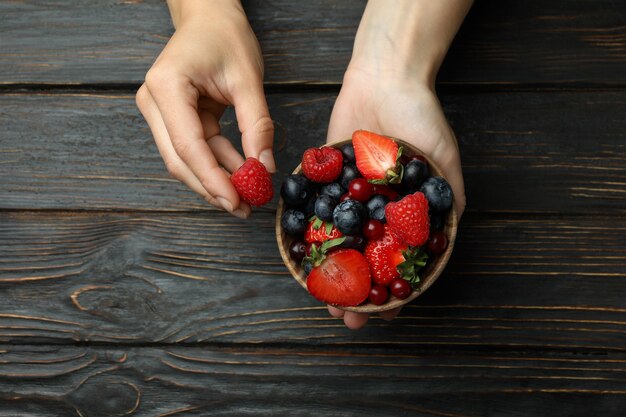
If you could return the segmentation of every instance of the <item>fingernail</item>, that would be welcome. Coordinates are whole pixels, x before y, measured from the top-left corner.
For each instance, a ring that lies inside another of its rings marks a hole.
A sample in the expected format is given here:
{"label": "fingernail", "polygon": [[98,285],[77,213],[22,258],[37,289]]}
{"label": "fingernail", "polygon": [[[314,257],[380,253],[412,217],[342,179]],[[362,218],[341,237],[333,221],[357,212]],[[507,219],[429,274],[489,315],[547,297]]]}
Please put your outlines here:
{"label": "fingernail", "polygon": [[259,160],[264,164],[268,171],[272,173],[276,171],[275,160],[274,162],[273,154],[271,149],[264,149],[259,155]]}
{"label": "fingernail", "polygon": [[243,210],[241,209],[237,209],[233,211],[232,214],[237,217],[244,220],[248,218],[248,214]]}
{"label": "fingernail", "polygon": [[218,196],[217,199],[222,207],[229,212],[233,213],[233,208],[234,208],[231,202],[224,198]]}

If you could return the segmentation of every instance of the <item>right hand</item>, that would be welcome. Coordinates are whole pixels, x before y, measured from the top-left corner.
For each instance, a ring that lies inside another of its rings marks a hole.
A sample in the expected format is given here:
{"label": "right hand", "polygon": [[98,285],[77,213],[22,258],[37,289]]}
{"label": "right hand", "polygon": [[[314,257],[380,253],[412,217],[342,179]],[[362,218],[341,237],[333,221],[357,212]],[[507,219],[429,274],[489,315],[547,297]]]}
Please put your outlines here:
{"label": "right hand", "polygon": [[234,106],[239,129],[242,134],[242,145],[245,156],[258,158],[271,173],[276,169],[272,151],[274,128],[268,109],[263,89],[263,61],[259,45],[239,1],[235,0],[223,0],[219,2],[207,2],[203,0],[172,1],[169,5],[176,31],[146,75],[145,82],[137,92],[136,101],[151,130],[160,153],[170,174],[185,184],[211,204],[241,218],[250,216],[250,206],[241,200],[228,176],[243,164],[244,159],[235,149],[229,140],[221,135],[219,121],[228,105]]}

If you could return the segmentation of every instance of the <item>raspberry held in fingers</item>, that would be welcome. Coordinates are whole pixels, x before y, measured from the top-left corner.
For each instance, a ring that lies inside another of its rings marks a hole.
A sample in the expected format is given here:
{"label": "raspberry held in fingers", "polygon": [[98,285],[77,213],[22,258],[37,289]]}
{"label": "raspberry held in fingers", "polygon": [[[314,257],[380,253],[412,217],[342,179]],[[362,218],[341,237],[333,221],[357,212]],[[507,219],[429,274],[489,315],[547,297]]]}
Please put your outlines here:
{"label": "raspberry held in fingers", "polygon": [[240,168],[232,174],[231,181],[241,198],[252,206],[261,206],[269,202],[273,196],[273,188],[270,174],[262,163],[255,158],[248,158]]}

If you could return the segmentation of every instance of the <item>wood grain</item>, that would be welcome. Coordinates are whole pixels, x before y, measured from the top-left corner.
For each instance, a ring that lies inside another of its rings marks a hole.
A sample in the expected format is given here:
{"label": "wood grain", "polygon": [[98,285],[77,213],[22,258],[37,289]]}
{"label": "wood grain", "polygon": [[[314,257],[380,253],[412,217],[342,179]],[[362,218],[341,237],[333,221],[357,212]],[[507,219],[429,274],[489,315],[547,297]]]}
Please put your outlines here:
{"label": "wood grain", "polygon": [[[450,52],[440,77],[442,84],[539,85],[543,84],[626,85],[626,11],[621,0],[542,1],[482,0],[476,2]],[[56,0],[43,2],[0,1],[2,48],[0,55],[0,84],[22,83],[67,84],[139,84],[173,31],[165,3],[156,1],[128,1],[112,0],[89,2]],[[366,1],[339,2],[327,0],[301,2],[248,0],[243,2],[264,53],[267,82],[273,84],[339,84],[351,54],[353,39]]]}
{"label": "wood grain", "polygon": [[355,333],[344,328],[342,321],[330,318],[325,308],[308,295],[287,272],[275,247],[272,213],[262,213],[245,222],[222,215],[206,213],[187,214],[0,212],[0,342],[42,343],[104,342],[130,344],[159,343],[292,343],[377,346],[493,347],[611,351],[625,351],[626,331],[624,292],[626,288],[626,222],[623,217],[495,216],[467,215],[460,227],[456,248],[447,270],[426,294],[404,309],[402,316],[390,324],[375,317],[366,329]]}
{"label": "wood grain", "polygon": [[549,410],[553,416],[588,416],[590,411],[616,417],[626,405],[626,361],[622,355],[589,356],[566,353],[540,353],[409,350],[392,348],[364,350],[352,347],[325,348],[300,346],[284,347],[249,346],[201,347],[174,347],[170,346],[138,348],[109,346],[101,347],[25,347],[4,345],[0,354],[0,415],[163,416],[301,415],[356,416],[404,415],[459,417],[494,416],[543,416]]}
{"label": "wood grain", "polygon": [[[443,105],[460,141],[470,211],[517,211],[584,213],[605,212],[626,212],[626,122],[622,111],[626,106],[626,92],[609,92],[509,93],[446,94],[442,97]],[[133,96],[121,94],[0,94],[0,208],[23,209],[97,209],[186,210],[207,209],[206,203],[168,176],[145,123],[135,106]],[[274,183],[278,187],[284,174],[292,171],[306,148],[324,143],[328,119],[336,96],[315,92],[298,94],[271,94],[269,104],[277,129],[275,145],[279,171]],[[223,120],[223,131],[237,142],[240,138],[230,110]]]}

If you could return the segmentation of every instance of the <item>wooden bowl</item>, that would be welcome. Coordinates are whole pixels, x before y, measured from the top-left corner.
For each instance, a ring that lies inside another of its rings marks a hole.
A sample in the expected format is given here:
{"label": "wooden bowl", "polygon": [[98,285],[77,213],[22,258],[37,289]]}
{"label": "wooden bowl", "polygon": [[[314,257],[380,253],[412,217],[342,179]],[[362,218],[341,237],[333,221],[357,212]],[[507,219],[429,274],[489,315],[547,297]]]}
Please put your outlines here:
{"label": "wooden bowl", "polygon": [[[381,305],[374,305],[368,301],[356,307],[334,306],[343,310],[364,313],[372,313],[384,311],[396,308],[408,303],[415,299],[433,284],[443,271],[450,257],[454,246],[458,224],[457,213],[454,204],[448,214],[444,231],[448,239],[448,246],[446,251],[428,262],[420,274],[421,281],[418,288],[413,290],[409,297],[402,300],[390,295],[388,301]],[[278,202],[275,225],[276,236],[280,253],[285,264],[293,277],[303,288],[307,290],[306,277],[302,267],[289,256],[289,246],[293,239],[284,233],[280,224],[282,215],[285,209],[285,205],[282,197]],[[428,160],[431,176],[443,176],[442,170],[414,146],[402,140],[394,138],[392,139],[404,148],[404,154],[411,155],[422,155]],[[348,139],[333,142],[326,145],[338,148],[352,141]],[[297,165],[292,174],[301,174],[301,165]]]}

